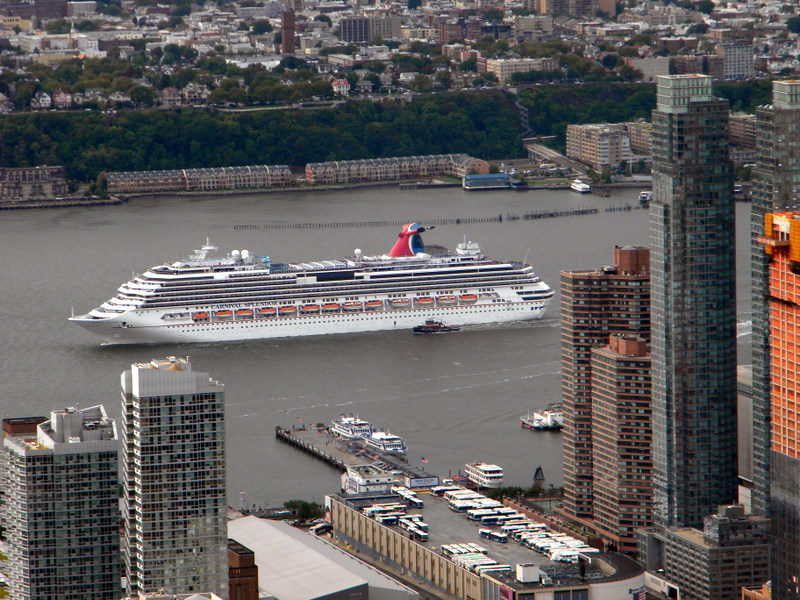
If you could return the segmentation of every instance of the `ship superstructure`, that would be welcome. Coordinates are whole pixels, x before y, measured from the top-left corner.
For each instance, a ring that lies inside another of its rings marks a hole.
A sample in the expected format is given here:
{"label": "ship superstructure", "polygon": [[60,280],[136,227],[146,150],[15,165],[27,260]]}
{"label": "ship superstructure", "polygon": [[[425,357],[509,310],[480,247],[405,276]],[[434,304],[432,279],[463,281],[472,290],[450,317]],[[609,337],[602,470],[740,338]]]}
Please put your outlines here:
{"label": "ship superstructure", "polygon": [[356,248],[353,256],[343,259],[293,263],[274,263],[268,257],[235,250],[225,257],[210,256],[219,249],[208,243],[184,261],[156,266],[119,287],[116,295],[88,313],[70,318],[110,344],[131,344],[226,341],[409,328],[428,318],[442,319],[455,326],[542,318],[554,292],[535,274],[531,266],[520,262],[502,262],[485,257],[476,242],[460,242],[455,251],[436,255],[426,253],[420,234],[427,229],[416,223],[404,225],[393,248],[385,256],[369,257]]}

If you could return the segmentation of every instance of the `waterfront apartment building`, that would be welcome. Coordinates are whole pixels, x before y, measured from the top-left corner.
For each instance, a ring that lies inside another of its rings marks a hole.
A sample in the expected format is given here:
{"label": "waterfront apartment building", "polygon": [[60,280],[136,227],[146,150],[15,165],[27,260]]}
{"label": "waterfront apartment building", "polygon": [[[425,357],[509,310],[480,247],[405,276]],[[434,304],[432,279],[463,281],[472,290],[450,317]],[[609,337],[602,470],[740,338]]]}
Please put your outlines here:
{"label": "waterfront apartment building", "polygon": [[24,201],[54,199],[67,195],[68,189],[65,171],[62,166],[37,166],[39,167],[0,168],[0,201]]}
{"label": "waterfront apartment building", "polygon": [[630,140],[626,124],[620,123],[618,124],[587,124],[579,125],[571,124],[567,126],[566,139],[566,148],[567,156],[588,165],[599,173],[607,173],[619,166],[622,161],[630,162],[632,156]]}
{"label": "waterfront apartment building", "polygon": [[325,184],[412,179],[423,177],[451,176],[462,177],[468,174],[488,174],[490,165],[485,161],[460,153],[452,154],[397,157],[312,163],[306,165],[306,182],[313,184]]}
{"label": "waterfront apartment building", "polygon": [[108,418],[102,405],[83,409],[69,408],[52,412],[49,420],[38,418],[5,420],[3,446],[5,503],[3,507],[3,523],[8,544],[8,560],[4,570],[8,576],[10,597],[16,600],[117,600],[120,591],[119,552],[118,438],[114,421]]}
{"label": "waterfront apartment building", "polygon": [[652,526],[651,389],[651,366],[647,343],[644,339],[626,335],[610,335],[608,346],[592,349],[591,370],[592,400],[591,405],[591,422],[593,458],[593,479],[592,483],[593,519],[595,530],[604,543],[621,551],[632,553],[636,551],[635,529]]}
{"label": "waterfront apartment building", "polygon": [[612,334],[632,335],[646,340],[650,339],[650,269],[649,250],[644,247],[625,246],[614,248],[613,263],[598,269],[579,271],[562,271],[561,276],[561,322],[562,406],[564,414],[563,442],[564,456],[564,504],[560,513],[569,519],[586,521],[589,526],[595,512],[593,496],[593,439],[592,414],[593,397],[592,382],[592,349],[607,345]]}
{"label": "waterfront apartment building", "polygon": [[224,387],[205,373],[194,372],[188,358],[169,357],[136,364],[122,374],[122,436],[124,443],[122,455],[124,548],[123,556],[129,594],[134,595],[164,590],[168,594],[215,593],[223,598],[228,598],[228,582],[224,434]]}
{"label": "waterfront apartment building", "polygon": [[253,189],[290,186],[292,182],[292,174],[289,165],[252,165],[246,166],[168,170],[154,171],[112,172],[106,173],[106,185],[108,193],[151,193],[167,191],[207,191],[227,189]]}
{"label": "waterfront apartment building", "polygon": [[712,96],[712,78],[704,75],[670,75],[657,78],[657,108],[652,112],[653,196],[650,207],[651,268],[653,472],[655,522],[663,527],[701,527],[704,518],[719,506],[735,501],[737,490],[737,437],[735,239],[732,165],[728,158],[728,102]]}

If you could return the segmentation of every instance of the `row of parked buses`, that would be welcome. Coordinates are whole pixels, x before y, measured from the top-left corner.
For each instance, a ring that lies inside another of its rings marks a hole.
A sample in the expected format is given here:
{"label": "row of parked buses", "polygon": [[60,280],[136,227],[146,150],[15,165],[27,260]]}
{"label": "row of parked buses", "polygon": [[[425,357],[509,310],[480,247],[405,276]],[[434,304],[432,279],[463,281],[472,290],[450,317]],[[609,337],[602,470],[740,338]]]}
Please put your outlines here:
{"label": "row of parked buses", "polygon": [[391,492],[399,496],[405,500],[408,506],[419,509],[423,509],[424,505],[423,500],[418,497],[417,493],[403,486],[392,486]]}
{"label": "row of parked buses", "polygon": [[494,572],[511,572],[511,566],[497,563],[497,561],[487,556],[487,550],[478,544],[470,543],[462,543],[458,544],[449,544],[441,546],[441,551],[443,555],[449,558],[457,565],[479,575],[483,573]]}
{"label": "row of parked buses", "polygon": [[398,524],[400,528],[406,530],[409,534],[413,536],[415,540],[422,542],[428,542],[428,537],[429,525],[422,520],[422,515],[416,514],[408,515],[399,519]]}
{"label": "row of parked buses", "polygon": [[[447,499],[452,510],[465,513],[468,519],[480,524],[479,534],[482,538],[501,543],[507,543],[510,537],[529,548],[546,555],[553,561],[566,562],[578,562],[579,556],[598,553],[598,549],[591,547],[584,542],[565,534],[552,531],[544,524],[533,521],[524,514],[503,505],[476,492],[455,486],[441,486],[430,491]],[[495,525],[497,530],[487,528]]]}

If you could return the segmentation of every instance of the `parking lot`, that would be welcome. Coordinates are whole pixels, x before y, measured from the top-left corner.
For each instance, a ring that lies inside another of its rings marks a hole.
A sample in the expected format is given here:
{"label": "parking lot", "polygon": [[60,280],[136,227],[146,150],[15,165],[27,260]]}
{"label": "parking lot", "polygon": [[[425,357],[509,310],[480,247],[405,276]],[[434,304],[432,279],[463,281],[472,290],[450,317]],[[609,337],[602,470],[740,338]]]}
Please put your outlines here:
{"label": "parking lot", "polygon": [[[408,514],[420,514],[429,526],[428,534],[429,538],[426,544],[431,550],[440,551],[441,546],[446,544],[475,543],[487,549],[489,557],[501,564],[515,565],[521,563],[533,563],[540,566],[555,564],[546,557],[521,545],[510,537],[508,543],[502,543],[479,537],[480,528],[498,530],[498,527],[487,527],[468,519],[465,513],[458,513],[451,510],[445,499],[427,494],[420,494],[419,498],[424,501],[424,509],[408,509]],[[394,530],[403,531],[395,525]]]}

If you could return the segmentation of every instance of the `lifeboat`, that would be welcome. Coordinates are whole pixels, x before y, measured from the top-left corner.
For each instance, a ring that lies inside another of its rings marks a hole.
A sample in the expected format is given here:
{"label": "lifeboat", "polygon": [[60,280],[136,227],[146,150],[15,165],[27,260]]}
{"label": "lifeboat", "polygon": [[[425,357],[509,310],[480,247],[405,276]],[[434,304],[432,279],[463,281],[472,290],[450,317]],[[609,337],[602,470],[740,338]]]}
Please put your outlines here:
{"label": "lifeboat", "polygon": [[235,314],[237,318],[243,318],[252,317],[253,315],[253,310],[251,309],[239,309],[235,311]]}
{"label": "lifeboat", "polygon": [[207,321],[209,317],[207,312],[197,312],[192,315],[192,317],[195,322],[202,321]]}
{"label": "lifeboat", "polygon": [[391,308],[403,309],[408,308],[411,304],[411,300],[407,298],[396,298],[389,301]]}
{"label": "lifeboat", "polygon": [[363,307],[363,303],[356,301],[350,301],[343,304],[343,309],[346,311],[360,311]]}
{"label": "lifeboat", "polygon": [[222,310],[214,312],[214,317],[220,319],[230,319],[233,315],[232,311],[228,310]]}
{"label": "lifeboat", "polygon": [[307,314],[312,313],[320,313],[320,305],[316,304],[309,304],[307,305],[302,305],[300,309],[301,313]]}
{"label": "lifeboat", "polygon": [[460,304],[473,304],[477,302],[477,295],[473,294],[464,294],[459,297]]}
{"label": "lifeboat", "polygon": [[277,309],[274,307],[262,307],[257,310],[257,315],[260,317],[274,317],[277,313]]}
{"label": "lifeboat", "polygon": [[419,297],[414,299],[415,306],[425,308],[423,307],[428,307],[433,306],[435,300],[431,297]]}
{"label": "lifeboat", "polygon": [[457,304],[457,299],[455,296],[447,295],[445,296],[438,296],[436,299],[437,304],[440,306],[449,306]]}
{"label": "lifeboat", "polygon": [[323,307],[322,308],[323,312],[335,312],[339,310],[341,306],[337,303],[326,303],[321,306]]}
{"label": "lifeboat", "polygon": [[383,301],[379,300],[366,301],[365,306],[367,310],[379,310],[383,308]]}
{"label": "lifeboat", "polygon": [[297,313],[297,306],[281,306],[278,311],[281,316],[291,316]]}

